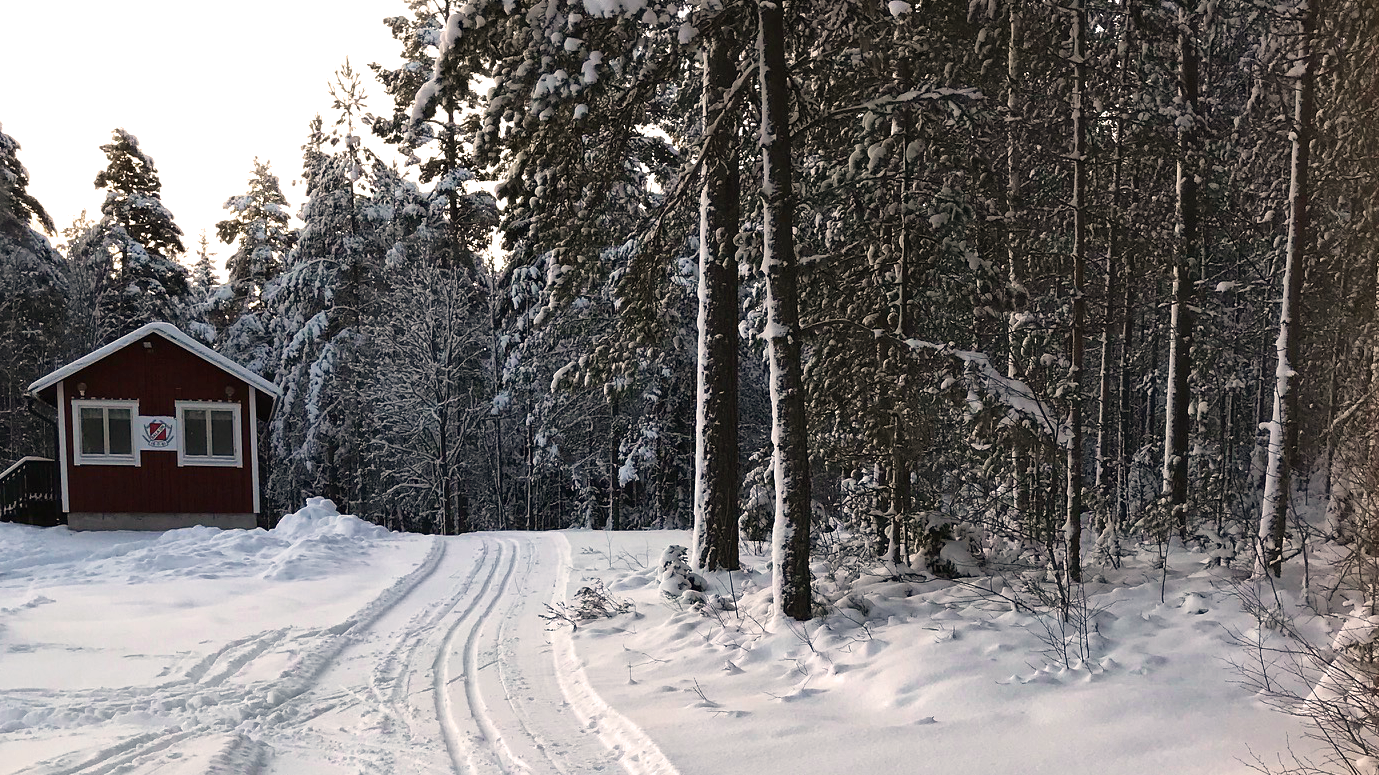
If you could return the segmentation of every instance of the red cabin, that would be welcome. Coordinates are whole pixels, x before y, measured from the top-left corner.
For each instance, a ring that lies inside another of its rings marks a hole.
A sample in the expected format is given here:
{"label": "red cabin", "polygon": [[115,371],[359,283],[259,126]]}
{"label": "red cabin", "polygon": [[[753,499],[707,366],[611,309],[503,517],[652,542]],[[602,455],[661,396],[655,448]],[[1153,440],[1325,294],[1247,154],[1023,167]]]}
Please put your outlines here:
{"label": "red cabin", "polygon": [[230,528],[254,528],[260,509],[257,422],[267,418],[279,393],[274,384],[223,357],[168,323],[150,323],[30,384],[30,394],[57,410],[57,507],[71,529],[163,530],[196,525]]}

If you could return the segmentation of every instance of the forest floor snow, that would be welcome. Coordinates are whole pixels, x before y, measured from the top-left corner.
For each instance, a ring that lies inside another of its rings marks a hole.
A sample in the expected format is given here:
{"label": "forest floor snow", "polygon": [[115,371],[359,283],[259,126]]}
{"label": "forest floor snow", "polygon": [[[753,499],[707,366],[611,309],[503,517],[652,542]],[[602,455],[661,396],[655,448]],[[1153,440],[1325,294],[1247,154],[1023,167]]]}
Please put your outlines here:
{"label": "forest floor snow", "polygon": [[[1234,596],[1227,571],[1201,568],[1201,554],[1170,554],[1167,578],[1146,568],[1087,585],[1093,626],[1079,654],[1064,654],[1056,618],[1015,608],[1004,586],[871,579],[831,614],[808,624],[770,622],[765,558],[748,554],[743,573],[709,575],[710,592],[738,601],[737,610],[701,611],[663,598],[657,578],[664,548],[689,542],[684,531],[484,533],[439,539],[390,533],[315,503],[273,531],[178,530],[160,534],[94,533],[0,525],[0,773],[395,773],[426,772],[703,775],[727,773],[1247,773],[1254,758],[1311,752],[1300,722],[1271,710],[1239,682],[1231,663],[1249,657],[1232,640],[1255,627]],[[568,626],[540,618],[596,581],[636,611]]]}
{"label": "forest floor snow", "polygon": [[[606,701],[639,723],[681,773],[1055,773],[1062,775],[1122,773],[1225,774],[1256,772],[1254,764],[1292,764],[1294,754],[1323,760],[1301,721],[1273,710],[1243,682],[1236,665],[1252,666],[1252,653],[1241,645],[1262,634],[1240,604],[1241,572],[1203,566],[1204,554],[1179,550],[1168,555],[1168,573],[1147,567],[1100,573],[1089,569],[1083,635],[1051,613],[1030,610],[1031,595],[1014,591],[1001,579],[906,581],[880,575],[861,579],[833,612],[808,623],[769,620],[769,565],[762,555],[743,555],[744,572],[707,574],[707,595],[737,601],[737,611],[671,603],[660,592],[657,563],[666,544],[688,542],[685,533],[602,534],[569,532],[578,574],[635,603],[639,614],[582,623],[574,636],[588,675]],[[1299,626],[1319,637],[1329,623],[1297,603],[1297,594],[1266,584],[1262,594],[1277,597]]]}

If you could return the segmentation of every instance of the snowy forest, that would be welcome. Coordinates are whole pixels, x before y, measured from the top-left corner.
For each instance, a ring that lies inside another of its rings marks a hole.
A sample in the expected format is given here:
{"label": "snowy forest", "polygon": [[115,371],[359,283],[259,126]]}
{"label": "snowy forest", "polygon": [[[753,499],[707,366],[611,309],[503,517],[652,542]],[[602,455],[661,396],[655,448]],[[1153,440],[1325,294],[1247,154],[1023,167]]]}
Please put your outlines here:
{"label": "snowy forest", "polygon": [[[1148,2],[1144,0],[680,3],[663,0],[413,0],[384,21],[405,57],[400,69],[340,67],[302,141],[303,202],[287,202],[276,169],[252,159],[213,236],[191,241],[162,202],[154,155],[127,128],[114,129],[95,179],[101,210],[60,229],[28,191],[19,138],[0,135],[0,463],[53,449],[24,392],[33,379],[151,320],[170,321],[278,385],[284,396],[261,428],[266,514],[291,513],[312,495],[392,529],[445,534],[494,529],[693,527],[692,566],[735,569],[741,542],[772,547],[778,611],[796,619],[811,618],[811,562],[825,552],[949,578],[999,565],[1044,569],[1064,602],[1078,583],[1143,547],[1197,547],[1215,564],[1277,575],[1325,541],[1367,557],[1374,544],[1379,372],[1379,18],[1369,0]],[[362,79],[376,78],[393,103],[366,106]],[[228,246],[223,281],[211,259],[210,239]]]}

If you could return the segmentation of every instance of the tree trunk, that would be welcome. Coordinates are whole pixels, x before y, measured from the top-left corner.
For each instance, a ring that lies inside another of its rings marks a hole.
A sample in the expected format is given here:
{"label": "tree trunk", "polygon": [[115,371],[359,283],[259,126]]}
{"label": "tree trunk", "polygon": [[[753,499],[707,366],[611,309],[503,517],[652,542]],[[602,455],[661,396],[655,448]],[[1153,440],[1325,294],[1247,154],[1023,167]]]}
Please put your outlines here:
{"label": "tree trunk", "polygon": [[1172,509],[1172,521],[1182,538],[1187,536],[1189,405],[1191,401],[1189,379],[1193,324],[1190,308],[1193,294],[1192,265],[1197,255],[1199,238],[1196,173],[1196,162],[1199,131],[1198,96],[1198,59],[1190,33],[1188,12],[1179,9],[1179,92],[1181,116],[1179,120],[1177,172],[1177,208],[1179,239],[1173,267],[1173,288],[1166,395],[1164,459],[1162,471],[1162,494]]}
{"label": "tree trunk", "polygon": [[[901,137],[901,179],[896,203],[899,216],[896,273],[897,286],[895,338],[902,343],[911,337],[909,281],[910,250],[909,227],[906,205],[910,180],[910,159],[908,151],[911,125],[908,111],[902,109],[897,116],[898,126],[893,126],[893,132],[898,131]],[[891,468],[891,491],[892,501],[886,528],[885,545],[885,560],[893,566],[899,563],[904,552],[901,537],[901,526],[910,507],[910,469],[907,453],[903,408],[903,394],[897,390],[894,395]],[[899,345],[891,344],[895,351],[890,359],[897,371],[894,377],[898,385],[903,378],[905,357]],[[913,80],[905,67],[898,74],[899,87],[907,91]]]}
{"label": "tree trunk", "polygon": [[[1335,459],[1340,447],[1337,428],[1332,428],[1338,414],[1337,398],[1340,388],[1340,377],[1345,349],[1342,330],[1339,326],[1332,336],[1327,392],[1327,406],[1325,420],[1326,435],[1324,488],[1326,504],[1324,529],[1328,535],[1339,536],[1347,500],[1345,487],[1335,488],[1338,468]],[[1347,299],[1349,265],[1341,267],[1339,299]]]}
{"label": "tree trunk", "polygon": [[[1108,524],[1121,525],[1124,518],[1119,506],[1123,501],[1123,477],[1119,472],[1127,441],[1127,423],[1121,422],[1124,407],[1129,401],[1125,367],[1129,345],[1129,256],[1119,241],[1122,215],[1122,175],[1126,124],[1123,105],[1117,105],[1112,176],[1110,188],[1110,210],[1107,217],[1107,272],[1105,298],[1105,316],[1102,333],[1098,412],[1098,433],[1096,449],[1096,491],[1102,495],[1102,529]],[[1122,27],[1121,60],[1117,76],[1119,95],[1124,96],[1130,65],[1129,53],[1134,27],[1134,16],[1128,13]],[[1119,380],[1113,380],[1113,353],[1118,319],[1120,332]],[[1117,483],[1115,500],[1104,497],[1111,478],[1106,472],[1112,468]],[[1119,288],[1118,281],[1126,286],[1122,296],[1126,303],[1119,305],[1114,300]]]}
{"label": "tree trunk", "polygon": [[1297,420],[1298,400],[1294,384],[1300,353],[1298,330],[1304,269],[1304,251],[1308,237],[1308,222],[1310,145],[1315,117],[1314,90],[1315,56],[1312,49],[1314,14],[1307,4],[1299,6],[1299,64],[1302,69],[1296,80],[1288,210],[1288,225],[1279,331],[1276,341],[1276,380],[1272,420],[1269,426],[1268,458],[1259,534],[1261,551],[1256,571],[1280,577],[1292,472],[1296,463],[1298,430]]}
{"label": "tree trunk", "polygon": [[[459,143],[456,135],[455,108],[453,91],[448,91],[446,98],[446,109],[447,119],[444,132],[443,147],[447,174],[458,168]],[[462,193],[452,185],[445,192],[447,207],[447,224],[451,243],[450,248],[457,257],[467,255],[461,249],[463,239],[460,233],[459,218],[459,197]],[[450,251],[441,251],[440,260],[442,269],[451,269]]]}
{"label": "tree trunk", "polygon": [[618,402],[611,394],[608,400],[610,412],[610,419],[607,458],[607,470],[609,507],[607,529],[617,531],[623,529],[621,514],[621,490],[619,478],[618,454],[619,448],[619,436],[617,432]]}
{"label": "tree trunk", "polygon": [[[505,298],[499,293],[498,280],[494,273],[494,268],[490,266],[486,269],[487,281],[492,367],[492,386],[495,394],[501,390],[502,380],[501,368],[506,355],[503,351],[499,313],[500,299]],[[495,522],[499,529],[507,529],[507,518],[504,497],[504,471],[502,445],[502,409],[493,415],[494,425],[494,478]]]}
{"label": "tree trunk", "polygon": [[761,100],[761,136],[763,176],[763,272],[765,276],[767,323],[763,337],[768,341],[776,506],[772,541],[774,614],[804,621],[812,617],[812,597],[809,556],[811,489],[801,354],[801,333],[799,323],[798,268],[793,237],[795,203],[789,120],[789,85],[786,64],[784,15],[780,0],[758,0],[758,48]]}
{"label": "tree trunk", "polygon": [[1081,582],[1081,545],[1083,482],[1082,374],[1084,361],[1086,230],[1086,132],[1084,106],[1086,71],[1086,34],[1087,14],[1081,0],[1074,0],[1071,9],[1073,17],[1072,44],[1073,82],[1071,99],[1073,134],[1073,183],[1072,198],[1073,224],[1072,311],[1069,334],[1069,417],[1070,437],[1068,441],[1066,466],[1067,472],[1065,538],[1067,546],[1067,578],[1072,584]]}
{"label": "tree trunk", "polygon": [[702,120],[706,131],[717,122],[717,132],[705,138],[702,194],[701,199],[698,334],[698,387],[696,397],[696,445],[694,499],[694,522],[691,561],[702,570],[739,569],[738,540],[739,477],[738,464],[738,343],[737,322],[738,288],[735,238],[739,231],[739,183],[733,122],[721,118],[729,108],[726,98],[736,76],[731,35],[733,25],[726,24],[708,40],[704,58],[704,91],[702,99]]}
{"label": "tree trunk", "polygon": [[[1020,323],[1025,310],[1024,297],[1018,265],[1018,241],[1015,223],[1021,198],[1020,174],[1018,161],[1019,137],[1017,132],[1022,106],[1017,86],[1022,66],[1019,58],[1021,17],[1018,4],[1012,2],[1009,6],[1009,23],[1007,89],[1007,173],[1005,231],[1008,263],[1007,267],[1009,291],[1011,298],[1007,324],[1008,338],[1007,376],[1014,380],[1020,377],[1019,355],[1021,334]],[[1031,465],[1023,440],[1016,435],[1011,447],[1011,472],[1014,495],[1013,502],[1016,521],[1023,520],[1030,510],[1030,482],[1025,470]]]}
{"label": "tree trunk", "polygon": [[1134,430],[1133,373],[1130,344],[1134,331],[1132,310],[1133,306],[1133,285],[1129,282],[1135,270],[1131,253],[1127,250],[1123,252],[1125,280],[1121,298],[1121,329],[1120,333],[1121,347],[1118,366],[1119,409],[1117,423],[1117,497],[1116,518],[1118,526],[1126,524],[1129,516],[1131,462],[1133,453],[1139,442]]}
{"label": "tree trunk", "polygon": [[911,497],[910,474],[905,453],[905,432],[901,414],[897,411],[893,416],[893,458],[891,468],[892,503],[886,538],[887,544],[885,560],[893,566],[900,562],[902,555],[900,527],[905,514],[909,510]]}
{"label": "tree trunk", "polygon": [[[438,409],[438,426],[437,430],[438,460],[441,508],[442,535],[447,535],[453,522],[452,475],[451,451],[449,441],[449,409],[443,398],[441,405]],[[455,532],[460,532],[458,527]]]}
{"label": "tree trunk", "polygon": [[527,530],[532,531],[537,530],[534,508],[534,478],[533,464],[534,442],[532,427],[530,423],[524,423],[525,449],[525,471],[526,475],[524,484],[525,500],[525,513],[524,524]]}

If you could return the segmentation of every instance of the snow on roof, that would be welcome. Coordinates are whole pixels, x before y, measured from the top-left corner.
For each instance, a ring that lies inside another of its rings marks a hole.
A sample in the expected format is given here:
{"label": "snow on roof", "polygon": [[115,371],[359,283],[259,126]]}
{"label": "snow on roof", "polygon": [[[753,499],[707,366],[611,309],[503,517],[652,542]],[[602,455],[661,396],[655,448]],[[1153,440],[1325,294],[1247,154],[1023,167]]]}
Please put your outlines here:
{"label": "snow on roof", "polygon": [[189,336],[173,325],[165,322],[154,322],[145,325],[37,380],[28,386],[28,392],[35,394],[80,371],[143,338],[150,334],[155,333],[223,370],[239,378],[256,389],[276,398],[280,397],[280,390],[267,380],[216,352]]}

